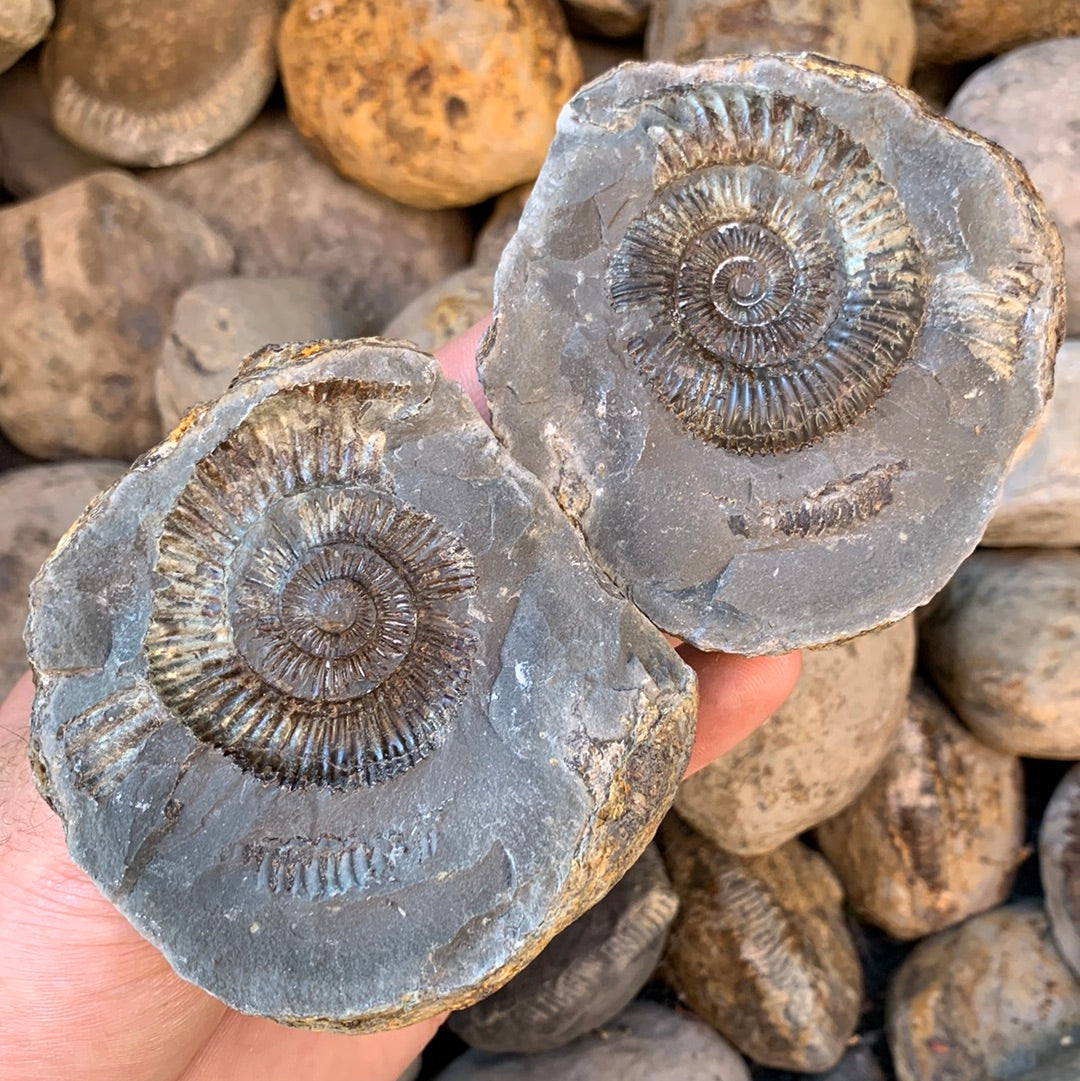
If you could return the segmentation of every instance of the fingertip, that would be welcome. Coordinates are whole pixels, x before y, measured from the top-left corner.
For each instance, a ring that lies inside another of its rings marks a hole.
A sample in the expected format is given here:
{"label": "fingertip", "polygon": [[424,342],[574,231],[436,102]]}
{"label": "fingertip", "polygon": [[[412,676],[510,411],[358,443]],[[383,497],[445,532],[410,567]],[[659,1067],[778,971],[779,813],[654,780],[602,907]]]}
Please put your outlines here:
{"label": "fingertip", "polygon": [[490,415],[483,389],[480,383],[476,366],[476,352],[481,340],[491,321],[490,313],[465,332],[435,352],[445,376],[460,384],[485,421],[490,422]]}
{"label": "fingertip", "polygon": [[706,653],[684,645],[678,651],[697,673],[699,690],[699,709],[696,741],[687,771],[687,776],[731,749],[763,724],[786,700],[797,682],[801,668],[801,655],[799,651],[773,656],[747,657],[723,653]]}

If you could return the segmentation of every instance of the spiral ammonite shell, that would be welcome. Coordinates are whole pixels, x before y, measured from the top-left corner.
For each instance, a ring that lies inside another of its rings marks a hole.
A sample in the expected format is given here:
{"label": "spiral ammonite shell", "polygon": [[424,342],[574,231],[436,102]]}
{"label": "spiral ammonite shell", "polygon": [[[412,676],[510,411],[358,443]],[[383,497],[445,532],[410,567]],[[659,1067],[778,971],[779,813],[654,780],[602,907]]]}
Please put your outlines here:
{"label": "spiral ammonite shell", "polygon": [[[760,453],[793,450],[850,425],[874,405],[910,352],[925,306],[924,270],[919,250],[896,193],[861,145],[815,110],[789,96],[744,86],[699,86],[672,102],[670,126],[653,128],[665,165],[657,195],[626,231],[608,266],[608,284],[621,336],[643,375],[690,431],[727,449]],[[671,167],[676,152],[682,169]]]}
{"label": "spiral ammonite shell", "polygon": [[441,378],[434,360],[397,341],[375,340],[269,347],[246,360],[236,382],[219,400],[194,412],[87,511],[46,564],[34,585],[27,641],[37,680],[31,751],[36,780],[63,821],[71,855],[183,976],[239,1009],[298,1025],[372,1032],[470,1004],[527,965],[553,935],[603,895],[644,848],[673,797],[692,743],[696,690],[693,674],[638,611],[599,577],[578,536],[545,490],[500,447],[460,389]]}
{"label": "spiral ammonite shell", "polygon": [[[163,700],[198,735],[262,777],[290,785],[376,783],[415,763],[437,743],[460,703],[471,667],[476,637],[467,613],[476,571],[463,542],[430,517],[370,485],[349,468],[354,446],[340,437],[350,429],[351,396],[331,383],[282,392],[258,406],[241,426],[201,462],[166,519],[160,539],[151,623],[146,645],[150,678]],[[297,441],[297,420],[310,417],[312,427]]]}
{"label": "spiral ammonite shell", "polygon": [[596,560],[658,626],[703,648],[755,653],[829,643],[897,620],[932,595],[976,544],[1012,455],[1044,406],[1062,326],[1061,248],[1055,231],[1021,167],[999,149],[929,113],[913,95],[876,75],[809,55],[720,58],[691,65],[627,64],[581,90],[563,111],[553,146],[496,275],[494,321],[480,352],[481,373],[497,433],[577,522]]}

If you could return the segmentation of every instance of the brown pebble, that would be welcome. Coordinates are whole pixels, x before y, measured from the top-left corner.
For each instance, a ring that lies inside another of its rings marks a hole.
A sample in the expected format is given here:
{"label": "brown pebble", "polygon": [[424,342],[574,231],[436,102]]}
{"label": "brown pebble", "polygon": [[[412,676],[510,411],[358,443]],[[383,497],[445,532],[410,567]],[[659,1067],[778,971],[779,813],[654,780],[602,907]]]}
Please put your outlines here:
{"label": "brown pebble", "polygon": [[682,782],[675,806],[683,817],[724,850],[746,855],[768,852],[845,807],[870,780],[892,743],[904,713],[915,653],[914,621],[910,617],[897,624],[837,645],[804,652],[801,674],[792,695],[768,721],[728,753]]}
{"label": "brown pebble", "polygon": [[1051,1060],[1065,1042],[1080,1035],[1080,987],[1055,947],[1041,905],[1028,901],[984,913],[920,943],[895,974],[888,989],[885,1023],[898,1081],[1009,1081]]}
{"label": "brown pebble", "polygon": [[170,0],[66,0],[44,51],[42,68],[56,130],[86,151],[123,165],[175,165],[204,155],[245,128],[260,111],[275,82],[274,36],[279,12],[279,0],[186,0],[181,6]]}
{"label": "brown pebble", "polygon": [[722,852],[672,813],[661,828],[660,842],[681,906],[669,939],[664,971],[694,1011],[745,1054],[765,1065],[802,1071],[822,1071],[838,1063],[856,1027],[862,993],[861,968],[842,913],[843,893],[837,878],[822,857],[795,841],[763,857],[742,858]]}
{"label": "brown pebble", "polygon": [[979,549],[965,562],[927,610],[920,628],[923,660],[937,686],[966,725],[984,742],[1008,753],[1035,757],[1071,759],[1080,757],[1080,666],[1076,664],[1080,642],[1080,552],[1071,550]]}
{"label": "brown pebble", "polygon": [[54,17],[54,6],[51,0],[5,0],[0,5],[0,73],[13,65],[46,35]]}
{"label": "brown pebble", "polygon": [[846,63],[864,67],[904,84],[911,74],[915,52],[915,27],[910,0],[787,0],[654,0],[645,43],[645,58],[683,63],[733,53],[814,52]]}
{"label": "brown pebble", "polygon": [[1061,37],[1080,33],[1080,4],[1075,0],[912,0],[916,21],[919,62],[967,60],[1002,52],[1021,44],[1046,38]]}
{"label": "brown pebble", "polygon": [[1046,897],[1046,908],[1055,942],[1074,972],[1080,975],[1080,766],[1074,766],[1058,785],[1049,803],[1040,829],[1039,844],[1040,873]]}
{"label": "brown pebble", "polygon": [[573,27],[600,34],[607,37],[620,38],[640,33],[645,27],[650,12],[650,0],[562,0],[567,11]]}
{"label": "brown pebble", "polygon": [[855,801],[816,829],[820,848],[838,874],[856,914],[899,939],[913,939],[942,929],[1005,900],[1023,853],[1024,814],[1022,770],[1018,758],[993,750],[978,741],[954,719],[949,709],[928,687],[916,680],[895,744],[877,773]]}
{"label": "brown pebble", "polygon": [[409,205],[431,208],[471,205],[536,177],[554,132],[556,114],[581,82],[581,64],[556,0],[459,0],[450,6],[438,0],[401,0],[397,3],[361,5],[337,0],[304,0],[291,5],[282,23],[277,50],[291,118],[342,174]]}
{"label": "brown pebble", "polygon": [[361,333],[374,333],[426,287],[444,278],[468,259],[472,232],[462,211],[424,211],[406,207],[348,182],[311,154],[285,115],[271,112],[213,156],[172,169],[151,173],[144,179],[157,190],[196,209],[234,244],[238,255],[238,271],[245,277],[303,276],[325,285]]}
{"label": "brown pebble", "polygon": [[433,352],[467,330],[480,320],[492,309],[493,272],[477,267],[468,267],[458,271],[443,281],[432,286],[408,305],[389,322],[382,332],[385,337],[407,339],[426,352]]}
{"label": "brown pebble", "polygon": [[0,326],[0,427],[19,448],[40,459],[80,455],[131,459],[159,439],[161,427],[153,397],[153,366],[178,293],[196,281],[230,272],[235,257],[231,246],[197,214],[159,195],[123,172],[100,172],[34,199],[0,209],[0,293],[6,300]]}
{"label": "brown pebble", "polygon": [[1040,547],[1080,547],[1080,339],[1066,339],[1056,357],[1054,394],[1048,403],[1040,427],[1021,458],[1013,466],[1005,480],[1001,501],[981,541],[982,545],[997,547],[1033,546]]}

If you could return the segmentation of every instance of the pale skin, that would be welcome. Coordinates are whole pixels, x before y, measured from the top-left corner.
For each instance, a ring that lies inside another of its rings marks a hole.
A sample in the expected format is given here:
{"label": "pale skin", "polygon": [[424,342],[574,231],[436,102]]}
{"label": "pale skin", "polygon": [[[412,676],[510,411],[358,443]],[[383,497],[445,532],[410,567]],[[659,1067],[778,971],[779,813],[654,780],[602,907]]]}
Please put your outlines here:
{"label": "pale skin", "polygon": [[[38,1081],[45,1076],[74,1081],[231,1081],[343,1081],[394,1081],[431,1038],[443,1018],[435,1017],[404,1029],[368,1036],[350,1036],[289,1029],[263,1019],[238,1014],[174,974],[162,956],[136,932],[67,856],[60,822],[36,792],[27,763],[28,718],[34,688],[27,673],[0,707],[0,1076],[6,1081]],[[702,653],[683,645],[679,651],[698,673],[700,700],[697,736],[688,772],[701,768],[755,730],[786,699],[799,673],[799,654],[754,658]],[[484,327],[481,323],[438,354],[446,373],[460,382],[483,413],[487,413],[475,374],[474,350]]]}

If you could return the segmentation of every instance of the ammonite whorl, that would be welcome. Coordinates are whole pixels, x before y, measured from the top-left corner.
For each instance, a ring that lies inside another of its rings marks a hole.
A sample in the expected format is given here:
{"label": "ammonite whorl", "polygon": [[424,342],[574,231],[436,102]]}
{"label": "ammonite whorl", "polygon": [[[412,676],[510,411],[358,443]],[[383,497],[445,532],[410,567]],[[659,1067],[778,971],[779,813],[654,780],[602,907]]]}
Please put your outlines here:
{"label": "ammonite whorl", "polygon": [[374,1031],[467,1005],[524,966],[558,930],[599,898],[641,852],[672,799],[692,741],[696,697],[693,675],[633,606],[603,585],[573,530],[547,493],[501,449],[458,388],[440,378],[434,361],[397,342],[374,341],[271,347],[253,356],[221,399],[197,410],[90,508],[46,564],[34,585],[27,645],[37,676],[31,755],[40,787],[64,820],[71,854],[182,975],[240,1009],[298,1024]]}
{"label": "ammonite whorl", "polygon": [[582,90],[564,109],[552,150],[497,274],[495,316],[480,364],[497,431],[578,522],[597,560],[659,626],[704,647],[757,652],[828,642],[898,619],[935,592],[978,540],[1014,451],[1044,406],[1062,326],[1061,243],[1018,163],[988,143],[926,112],[915,97],[878,76],[813,57],[724,58],[688,66],[626,65]]}

